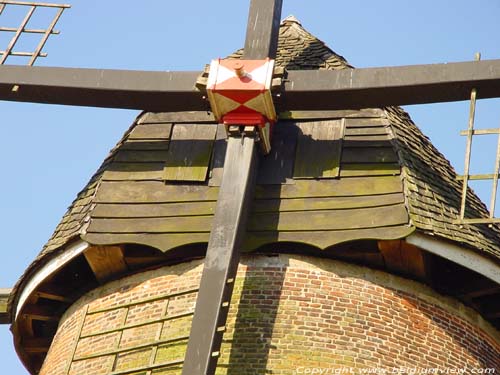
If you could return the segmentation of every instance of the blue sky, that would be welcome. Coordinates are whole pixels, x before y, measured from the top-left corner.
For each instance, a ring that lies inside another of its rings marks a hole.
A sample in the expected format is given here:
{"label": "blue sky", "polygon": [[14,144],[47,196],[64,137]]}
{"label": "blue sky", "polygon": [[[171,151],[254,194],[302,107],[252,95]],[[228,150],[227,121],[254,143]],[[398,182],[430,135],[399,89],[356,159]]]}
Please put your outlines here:
{"label": "blue sky", "polygon": [[[139,112],[131,111],[53,106],[0,102],[2,144],[0,154],[3,168],[0,189],[0,231],[3,260],[0,266],[0,287],[11,287],[47,241],[67,207]],[[63,33],[51,37],[44,50],[49,54],[47,58],[39,59],[35,65],[152,70],[200,70],[213,58],[225,56],[243,45],[249,1],[238,0],[199,1],[193,0],[175,1],[73,0],[73,7],[65,12],[57,27]],[[483,59],[500,59],[500,21],[500,0],[419,0],[336,1],[330,0],[284,0],[283,18],[292,13],[302,22],[303,26],[357,67],[421,64],[472,60],[475,52],[480,50]],[[468,125],[468,102],[405,107],[413,119],[452,163],[458,171],[462,171],[465,140],[457,134]],[[476,173],[492,173],[497,139],[491,136],[474,144],[472,164]],[[2,350],[2,373],[16,375],[27,374],[14,353],[11,336],[7,326],[0,326],[0,346]],[[500,127],[500,98],[478,102],[476,123],[478,128]],[[0,17],[0,26],[18,26],[23,15],[8,7]],[[36,17],[31,27],[45,27],[51,14],[44,13]],[[484,200],[489,202],[489,186],[476,186]],[[18,45],[23,49],[32,49],[35,41],[29,38]],[[9,35],[0,32],[0,50],[6,47]],[[25,60],[11,58],[7,64],[26,64]]]}

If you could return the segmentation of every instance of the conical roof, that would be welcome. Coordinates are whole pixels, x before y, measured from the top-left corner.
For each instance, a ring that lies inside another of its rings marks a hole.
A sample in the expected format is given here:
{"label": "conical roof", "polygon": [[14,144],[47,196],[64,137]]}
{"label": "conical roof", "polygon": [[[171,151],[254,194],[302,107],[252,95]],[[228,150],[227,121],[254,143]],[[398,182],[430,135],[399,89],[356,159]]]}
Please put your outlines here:
{"label": "conical roof", "polygon": [[[422,231],[443,239],[457,242],[497,261],[500,259],[499,230],[497,226],[454,224],[459,214],[461,185],[452,166],[412,121],[406,112],[398,107],[318,112],[298,112],[278,107],[281,111],[280,121],[275,127],[272,154],[261,159],[257,190],[250,218],[245,250],[253,250],[263,245],[278,242],[300,242],[324,249],[346,241],[366,239],[401,239],[416,231]],[[181,113],[141,113],[71,205],[52,236],[20,282],[53,254],[63,251],[65,246],[78,239],[97,245],[126,243],[143,244],[167,251],[185,244],[207,242],[223,164],[225,139],[223,128],[215,126],[211,113],[185,112]],[[280,30],[277,64],[289,70],[306,69],[352,69],[346,60],[304,29],[293,16],[283,20]],[[467,217],[487,217],[487,210],[474,193],[468,191]],[[229,57],[239,58],[241,50]]]}

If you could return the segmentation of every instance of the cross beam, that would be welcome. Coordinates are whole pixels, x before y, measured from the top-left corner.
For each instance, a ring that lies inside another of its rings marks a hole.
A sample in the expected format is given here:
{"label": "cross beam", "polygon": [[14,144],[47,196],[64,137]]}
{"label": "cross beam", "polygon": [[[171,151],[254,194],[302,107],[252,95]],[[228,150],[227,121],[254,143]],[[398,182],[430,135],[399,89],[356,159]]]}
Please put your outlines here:
{"label": "cross beam", "polygon": [[[483,61],[373,68],[350,69],[331,71],[325,70],[289,71],[282,95],[282,107],[287,110],[327,110],[417,104],[469,100],[471,88],[477,88],[477,99],[500,97],[500,60],[483,60]],[[96,69],[8,66],[0,66],[0,100],[54,104],[161,111],[192,111],[208,109],[208,105],[194,85],[201,72],[160,72]]]}

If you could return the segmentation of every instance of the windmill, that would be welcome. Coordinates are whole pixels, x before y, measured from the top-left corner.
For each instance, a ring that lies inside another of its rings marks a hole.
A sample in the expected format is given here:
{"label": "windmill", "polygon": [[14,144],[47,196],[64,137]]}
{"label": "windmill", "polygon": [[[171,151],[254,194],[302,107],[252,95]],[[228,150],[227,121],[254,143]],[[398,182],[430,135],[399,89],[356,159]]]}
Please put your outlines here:
{"label": "windmill", "polygon": [[[331,110],[466,99],[475,88],[480,98],[499,96],[499,61],[410,67],[365,69],[354,71],[298,71],[280,72],[276,75],[264,75],[263,86],[254,91],[264,91],[260,106],[248,105],[246,112],[237,106],[226,112],[228,106],[220,96],[228,96],[216,88],[225,82],[219,76],[228,75],[239,85],[243,82],[250,86],[255,83],[250,77],[256,74],[248,66],[276,74],[269,62],[275,58],[281,1],[252,1],[248,25],[258,25],[248,29],[243,62],[239,65],[216,60],[207,72],[208,80],[199,72],[164,73],[42,68],[2,67],[0,89],[2,99],[78,105],[89,105],[144,109],[154,111],[205,110],[209,104],[217,118],[226,126],[228,137],[228,148],[213,227],[209,245],[184,370],[187,374],[214,372],[225,320],[225,306],[231,293],[239,246],[245,221],[246,205],[250,199],[257,151],[254,143],[258,142],[263,153],[269,152],[271,126],[281,110]],[[239,87],[228,86],[229,97],[233,102],[254,95]],[[279,95],[280,111],[268,105]],[[227,70],[224,74],[218,72],[223,68]],[[205,84],[208,94],[203,92]],[[192,87],[198,82],[198,89]]]}

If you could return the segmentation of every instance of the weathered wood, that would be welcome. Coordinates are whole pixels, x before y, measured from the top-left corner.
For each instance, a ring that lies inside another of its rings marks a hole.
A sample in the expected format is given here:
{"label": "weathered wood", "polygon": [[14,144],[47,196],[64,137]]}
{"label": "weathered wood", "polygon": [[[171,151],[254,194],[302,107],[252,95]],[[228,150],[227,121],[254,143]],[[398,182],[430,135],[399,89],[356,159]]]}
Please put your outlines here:
{"label": "weathered wood", "polygon": [[137,163],[152,162],[164,162],[168,159],[169,155],[169,151],[166,149],[162,150],[121,150],[115,155],[114,160],[116,162]]}
{"label": "weathered wood", "polygon": [[208,216],[171,217],[157,218],[131,218],[119,219],[97,218],[93,219],[88,229],[88,233],[184,233],[207,232],[210,230],[210,225],[212,221],[212,215]]}
{"label": "weathered wood", "polygon": [[260,199],[285,198],[301,198],[351,196],[372,195],[402,192],[403,190],[401,179],[396,176],[383,176],[372,179],[360,177],[355,177],[347,179],[334,179],[310,181],[298,180],[292,185],[257,185],[255,196]]}
{"label": "weathered wood", "polygon": [[[387,240],[403,238],[414,232],[415,228],[406,224],[398,226],[374,228],[367,228],[352,230],[328,231],[304,231],[282,232],[275,231],[255,232],[247,232],[242,250],[247,251],[254,250],[264,245],[280,242],[290,242],[305,243],[323,249],[341,243],[354,240],[365,239]],[[167,236],[161,233],[151,234],[145,234],[141,233],[131,234],[87,233],[82,237],[90,243],[102,245],[110,245],[120,243],[137,243],[150,246],[158,249],[164,252],[177,248],[184,245],[191,245],[197,243],[207,243],[209,238],[209,233],[174,233]],[[191,255],[186,251],[186,258]]]}
{"label": "weathered wood", "polygon": [[289,122],[282,122],[275,125],[271,141],[271,152],[267,155],[261,155],[259,163],[259,169],[257,179],[257,184],[273,184],[294,183],[291,180],[293,173],[296,145],[299,128],[293,123]]}
{"label": "weathered wood", "polygon": [[478,275],[473,280],[467,279],[467,284],[457,286],[456,291],[457,295],[461,298],[470,299],[498,294],[500,294],[500,285],[494,283],[489,279]]}
{"label": "weathered wood", "polygon": [[136,182],[132,184],[125,182],[103,182],[97,192],[95,200],[96,203],[158,203],[198,201],[213,201],[217,200],[219,188],[194,185],[166,185],[161,182],[149,182]]}
{"label": "weathered wood", "polygon": [[[298,123],[299,131],[297,142],[293,178],[334,178],[339,176],[340,157],[342,150],[342,137],[344,129],[344,122],[341,120],[331,120],[333,121],[310,122]],[[317,155],[321,155],[320,159]]]}
{"label": "weathered wood", "polygon": [[375,108],[374,109],[370,109],[348,110],[343,110],[325,111],[321,110],[315,111],[297,111],[293,110],[279,113],[278,119],[282,120],[306,120],[329,119],[354,118],[361,117],[372,118],[376,118],[384,114],[383,110]]}
{"label": "weathered wood", "polygon": [[165,162],[164,175],[165,180],[170,181],[205,181],[208,170],[217,129],[215,125],[192,124],[186,125],[182,124],[178,124],[174,126],[168,153],[168,156]]}
{"label": "weathered wood", "polygon": [[406,225],[378,228],[366,228],[354,230],[326,231],[308,231],[286,232],[251,232],[247,233],[246,239],[243,247],[244,251],[249,251],[254,250],[262,246],[279,242],[295,242],[299,244],[306,244],[317,247],[320,249],[325,249],[332,247],[331,251],[335,254],[335,249],[333,246],[346,242],[354,240],[372,239],[379,240],[389,240],[403,238],[407,236],[413,232],[416,228]]}
{"label": "weathered wood", "polygon": [[172,128],[172,124],[169,123],[165,124],[154,124],[136,125],[128,136],[128,139],[144,139],[149,140],[154,139],[165,140],[170,139]]}
{"label": "weathered wood", "polygon": [[208,111],[209,108],[207,103],[207,111],[195,111],[187,112],[189,111],[177,112],[161,112],[157,113],[153,112],[147,112],[139,119],[138,124],[173,123],[215,123],[216,121],[212,113]]}
{"label": "weathered wood", "polygon": [[[163,72],[118,70],[70,68],[36,67],[1,65],[0,70],[0,100],[83,106],[133,109],[155,111],[176,111],[207,110],[207,104],[200,92],[195,89],[195,81],[202,72]],[[14,85],[20,86],[16,92],[11,89]]]}
{"label": "weathered wood", "polygon": [[392,137],[388,134],[371,135],[361,134],[357,134],[349,135],[345,134],[344,137],[344,142],[348,141],[351,142],[389,142]]}
{"label": "weathered wood", "polygon": [[289,71],[281,99],[284,108],[298,110],[329,110],[363,108],[468,100],[472,89],[476,87],[478,98],[500,97],[500,60],[484,60],[482,61],[391,67],[333,70],[303,70]]}
{"label": "weathered wood", "polygon": [[92,218],[128,218],[169,217],[195,216],[210,215],[214,214],[216,201],[207,201],[203,202],[192,202],[144,204],[143,203],[135,204],[98,204],[92,212]]}
{"label": "weathered wood", "polygon": [[324,198],[274,199],[254,200],[252,207],[252,211],[257,213],[274,212],[318,211],[319,210],[334,210],[376,207],[404,203],[404,197],[402,193],[395,193],[391,194],[368,196]]}
{"label": "weathered wood", "polygon": [[109,246],[105,247],[101,246],[96,246],[88,249],[83,253],[98,282],[103,283],[110,279],[126,272],[127,271],[127,267],[121,247],[117,246]]}
{"label": "weathered wood", "polygon": [[392,147],[382,148],[378,147],[374,148],[368,147],[362,149],[358,148],[348,148],[344,147],[342,151],[342,155],[341,162],[344,163],[398,163],[398,158],[393,148]]}
{"label": "weathered wood", "polygon": [[140,138],[136,139],[132,139],[128,138],[126,142],[120,145],[120,150],[134,150],[138,151],[161,150],[167,150],[169,146],[169,141],[160,139],[158,140],[145,140]]}
{"label": "weathered wood", "polygon": [[172,233],[167,236],[165,234],[137,233],[86,233],[81,237],[93,245],[114,245],[122,243],[126,243],[147,245],[163,251],[165,251],[189,244],[203,243],[207,243],[209,238],[209,231],[202,233]]}
{"label": "weathered wood", "polygon": [[248,225],[248,231],[271,231],[275,230],[280,231],[337,230],[382,227],[405,224],[409,222],[407,211],[403,204],[398,205],[370,208],[344,210],[324,211],[288,212],[276,213],[267,213],[263,214],[257,213],[251,216]]}
{"label": "weathered wood", "polygon": [[[255,196],[260,199],[287,198],[325,197],[346,196],[373,195],[401,192],[403,188],[401,180],[396,176],[382,176],[374,179],[359,178],[355,177],[347,179],[337,180],[333,179],[313,181],[297,181],[292,185],[257,185]],[[216,201],[219,190],[217,187],[213,187],[190,185],[165,185],[160,182],[145,181],[132,183],[122,182],[103,182],[98,190],[94,202],[99,203],[158,203],[198,201]]]}
{"label": "weathered wood", "polygon": [[[408,222],[407,212],[403,204],[390,206],[361,208],[345,211],[341,210],[321,211],[299,211],[275,213],[256,213],[251,216],[249,223],[249,230],[259,231],[270,230],[337,230],[350,228],[378,227],[396,225]],[[132,218],[115,219],[107,218],[103,219],[97,218],[93,219],[88,229],[88,233],[191,233],[208,232],[213,219],[211,214],[204,216],[162,217]]]}
{"label": "weathered wood", "polygon": [[282,7],[282,0],[251,0],[248,20],[243,59],[264,59],[268,58],[273,59],[276,57],[278,41],[280,20]]}
{"label": "weathered wood", "polygon": [[347,164],[343,163],[345,164],[341,164],[340,177],[349,177],[372,176],[383,176],[390,175],[392,176],[400,174],[401,166],[397,163],[377,163],[369,164],[365,163],[359,164]]}
{"label": "weathered wood", "polygon": [[219,328],[225,326],[228,310],[222,303],[230,301],[239,258],[239,252],[244,238],[248,213],[248,206],[252,199],[252,192],[255,185],[255,178],[257,157],[254,137],[237,138],[229,137],[224,172],[214,218],[212,222],[209,241],[198,295],[184,363],[182,373],[186,375],[212,375],[215,371],[223,333]]}
{"label": "weathered wood", "polygon": [[378,126],[382,127],[390,125],[390,121],[386,118],[382,117],[383,111],[379,109],[380,113],[379,117],[368,117],[364,118],[360,116],[357,118],[346,118],[346,128],[361,127],[369,127]]}
{"label": "weathered wood", "polygon": [[387,135],[388,133],[387,129],[385,127],[379,126],[368,126],[364,127],[354,127],[346,128],[345,131],[345,135],[348,136],[368,136]]}
{"label": "weathered wood", "polygon": [[114,162],[107,167],[102,178],[103,181],[163,181],[164,168],[165,162],[134,163],[120,163]]}

